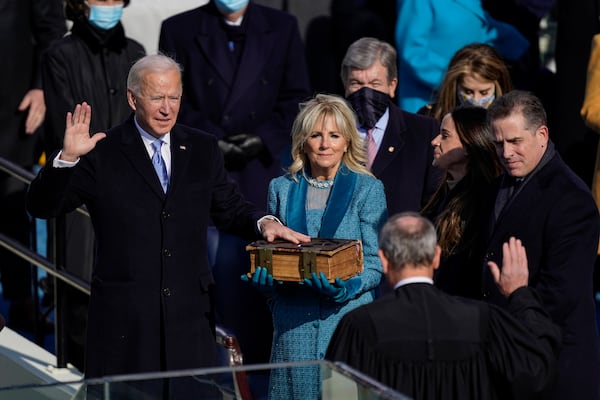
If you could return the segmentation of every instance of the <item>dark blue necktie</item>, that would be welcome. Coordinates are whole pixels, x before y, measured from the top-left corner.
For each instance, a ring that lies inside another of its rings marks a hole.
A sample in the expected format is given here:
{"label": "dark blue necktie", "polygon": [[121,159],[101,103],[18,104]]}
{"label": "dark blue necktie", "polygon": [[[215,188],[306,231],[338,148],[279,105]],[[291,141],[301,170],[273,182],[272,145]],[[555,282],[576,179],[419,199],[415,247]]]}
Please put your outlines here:
{"label": "dark blue necktie", "polygon": [[164,142],[159,139],[153,142],[152,146],[154,150],[154,153],[152,157],[152,163],[157,174],[164,192],[166,192],[168,187],[169,179],[165,163],[161,153],[161,147]]}

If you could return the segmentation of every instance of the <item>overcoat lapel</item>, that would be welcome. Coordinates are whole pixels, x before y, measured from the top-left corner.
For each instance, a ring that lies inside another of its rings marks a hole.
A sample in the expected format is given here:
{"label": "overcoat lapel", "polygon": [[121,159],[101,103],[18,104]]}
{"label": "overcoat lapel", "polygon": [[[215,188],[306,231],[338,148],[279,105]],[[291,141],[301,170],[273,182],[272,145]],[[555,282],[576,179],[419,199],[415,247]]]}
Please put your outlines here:
{"label": "overcoat lapel", "polygon": [[177,125],[171,130],[171,174],[168,192],[169,196],[174,195],[183,176],[189,162],[192,148],[191,142],[188,134],[178,129]]}
{"label": "overcoat lapel", "polygon": [[[538,195],[541,193],[540,185],[537,176],[533,176],[529,181],[524,184],[520,191],[509,200],[499,215],[493,226],[490,237],[493,239],[500,238],[500,240],[509,240],[506,236],[512,234],[504,228],[518,225],[514,224],[522,224],[526,223],[528,210],[535,209],[540,200]],[[495,218],[492,212],[492,220]]]}
{"label": "overcoat lapel", "polygon": [[250,2],[246,14],[247,22],[246,33],[244,46],[239,66],[235,75],[234,83],[231,88],[231,94],[225,107],[226,110],[235,104],[257,80],[262,79],[259,75],[264,68],[264,64],[268,61],[268,54],[274,44],[275,39],[274,37],[275,33],[270,28],[268,23],[260,12]]}
{"label": "overcoat lapel", "polygon": [[398,111],[397,113],[394,105],[389,105],[389,116],[388,125],[385,131],[382,142],[376,155],[372,168],[372,172],[375,176],[379,176],[398,155],[405,143],[403,136],[407,129],[401,115]]}
{"label": "overcoat lapel", "polygon": [[231,89],[231,84],[234,80],[235,70],[233,63],[231,61],[229,51],[227,44],[228,40],[224,31],[220,26],[220,18],[204,18],[200,27],[200,31],[196,37],[196,41],[205,58],[227,86]]}
{"label": "overcoat lapel", "polygon": [[125,156],[131,163],[136,173],[140,174],[141,176],[151,188],[154,193],[162,199],[165,197],[161,184],[143,143],[141,136],[134,124],[132,116],[128,121],[122,135],[122,150]]}

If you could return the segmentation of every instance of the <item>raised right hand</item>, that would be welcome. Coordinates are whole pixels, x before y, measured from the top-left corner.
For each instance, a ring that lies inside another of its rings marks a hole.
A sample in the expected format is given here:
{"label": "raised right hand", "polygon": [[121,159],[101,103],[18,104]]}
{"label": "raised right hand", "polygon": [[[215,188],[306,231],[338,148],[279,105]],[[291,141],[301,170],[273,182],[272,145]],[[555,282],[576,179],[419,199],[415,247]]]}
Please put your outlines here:
{"label": "raised right hand", "polygon": [[91,119],[91,106],[84,102],[81,104],[77,104],[73,113],[68,112],[66,118],[66,126],[62,151],[59,159],[74,162],[81,156],[86,154],[92,150],[100,140],[106,137],[105,133],[99,132],[91,136],[89,132]]}
{"label": "raised right hand", "polygon": [[503,244],[503,252],[502,269],[499,268],[497,264],[492,261],[487,262],[496,284],[502,294],[507,297],[517,289],[528,285],[529,273],[526,251],[520,240],[510,236],[509,241]]}

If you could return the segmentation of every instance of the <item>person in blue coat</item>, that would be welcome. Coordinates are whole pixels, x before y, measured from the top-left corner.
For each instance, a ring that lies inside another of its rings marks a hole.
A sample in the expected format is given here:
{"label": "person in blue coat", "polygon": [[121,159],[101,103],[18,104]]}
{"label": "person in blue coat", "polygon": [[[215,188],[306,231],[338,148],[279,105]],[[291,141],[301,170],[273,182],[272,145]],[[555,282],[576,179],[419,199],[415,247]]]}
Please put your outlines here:
{"label": "person in blue coat", "polygon": [[406,111],[415,112],[433,100],[435,91],[441,82],[449,62],[454,53],[464,46],[471,43],[484,43],[495,47],[506,60],[516,61],[528,50],[529,43],[513,26],[496,20],[483,10],[480,0],[397,0],[396,46],[399,56],[399,84],[398,99],[400,108]]}
{"label": "person in blue coat", "polygon": [[[274,332],[271,359],[273,363],[323,359],[330,339],[341,317],[349,311],[374,300],[374,289],[378,287],[382,278],[382,267],[377,255],[378,232],[387,218],[386,201],[383,185],[365,168],[366,158],[364,144],[356,129],[356,119],[348,103],[339,96],[319,94],[303,105],[292,129],[292,162],[287,174],[270,181],[268,210],[290,228],[313,237],[362,240],[365,267],[361,274],[345,281],[338,279],[330,284],[325,277],[316,275],[300,283],[272,284],[272,279],[262,267],[251,279],[268,294],[273,317]],[[318,367],[311,367],[273,370],[270,378],[269,395],[271,399],[317,399],[320,392],[320,377]]]}

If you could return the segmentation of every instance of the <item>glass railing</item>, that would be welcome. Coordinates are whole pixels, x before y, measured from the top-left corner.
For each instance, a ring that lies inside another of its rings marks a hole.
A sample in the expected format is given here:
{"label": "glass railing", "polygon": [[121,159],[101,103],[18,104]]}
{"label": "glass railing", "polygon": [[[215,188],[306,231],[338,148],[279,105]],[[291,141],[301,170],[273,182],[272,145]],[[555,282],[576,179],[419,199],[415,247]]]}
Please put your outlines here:
{"label": "glass railing", "polygon": [[68,400],[114,400],[132,399],[155,400],[180,399],[233,400],[258,400],[267,398],[267,393],[259,390],[251,384],[255,376],[267,377],[271,371],[282,369],[292,370],[298,368],[314,367],[320,369],[319,400],[405,400],[409,398],[375,381],[342,363],[331,363],[327,361],[316,361],[281,364],[267,364],[156,373],[128,375],[53,384],[31,385],[0,388],[0,399],[7,400],[37,399]]}

